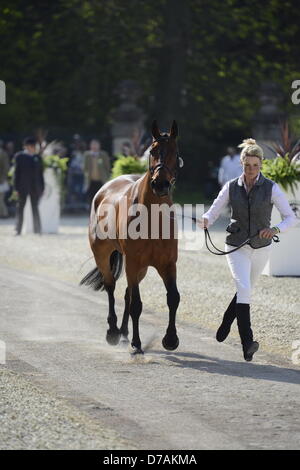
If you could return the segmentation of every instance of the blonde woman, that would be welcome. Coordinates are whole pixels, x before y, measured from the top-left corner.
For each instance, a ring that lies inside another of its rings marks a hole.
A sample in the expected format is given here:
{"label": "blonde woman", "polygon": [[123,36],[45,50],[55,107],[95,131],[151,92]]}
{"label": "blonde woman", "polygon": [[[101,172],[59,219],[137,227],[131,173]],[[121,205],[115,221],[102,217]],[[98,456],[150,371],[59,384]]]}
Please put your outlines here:
{"label": "blonde woman", "polygon": [[[254,353],[258,350],[259,346],[258,342],[253,340],[250,318],[250,304],[252,287],[264,268],[268,259],[273,236],[280,232],[284,232],[296,223],[296,218],[285,195],[276,183],[264,177],[261,172],[263,156],[263,151],[254,139],[247,139],[238,147],[242,148],[240,157],[243,170],[242,175],[226,183],[208,211],[202,217],[202,227],[208,228],[218,217],[223,209],[228,203],[231,207],[231,221],[227,228],[228,235],[226,239],[225,250],[227,252],[240,245],[251,236],[251,241],[236,251],[226,256],[229,267],[236,286],[236,293],[230,303],[224,315],[223,320],[216,334],[217,341],[221,342],[225,340],[229,334],[231,325],[236,317],[245,361],[251,361]],[[273,203],[281,214],[282,221],[276,227],[270,227]]]}

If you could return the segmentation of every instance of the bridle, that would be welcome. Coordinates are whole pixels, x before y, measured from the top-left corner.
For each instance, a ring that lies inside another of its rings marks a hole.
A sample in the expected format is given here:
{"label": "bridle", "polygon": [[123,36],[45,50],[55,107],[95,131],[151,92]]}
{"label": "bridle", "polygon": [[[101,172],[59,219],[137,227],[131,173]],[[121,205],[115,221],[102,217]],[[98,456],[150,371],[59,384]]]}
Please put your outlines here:
{"label": "bridle", "polygon": [[[180,168],[180,158],[177,146],[176,147],[176,167],[175,172],[170,169],[165,163],[165,154],[162,149],[160,144],[159,146],[159,162],[155,165],[152,168],[150,165],[150,161],[151,151],[149,152],[148,163],[148,168],[152,177],[154,176],[153,175],[156,170],[165,169],[171,175],[171,179],[169,182],[172,186],[175,184],[178,172],[178,168]],[[168,142],[170,137],[167,135],[162,135],[153,141],[152,146],[154,143],[163,144],[161,143],[166,143]]]}

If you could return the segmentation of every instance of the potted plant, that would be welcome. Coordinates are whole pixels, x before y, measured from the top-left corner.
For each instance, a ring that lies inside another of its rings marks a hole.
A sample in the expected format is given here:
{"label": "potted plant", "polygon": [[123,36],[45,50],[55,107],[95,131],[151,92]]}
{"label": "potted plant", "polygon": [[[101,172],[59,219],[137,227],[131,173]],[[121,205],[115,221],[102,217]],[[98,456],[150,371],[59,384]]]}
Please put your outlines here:
{"label": "potted plant", "polygon": [[112,170],[112,178],[125,174],[144,174],[147,170],[147,166],[145,162],[141,161],[138,157],[131,156],[127,156],[119,155],[115,161]]}
{"label": "potted plant", "polygon": [[[263,160],[262,173],[268,178],[279,184],[281,188],[285,193],[290,204],[296,216],[300,219],[300,139],[294,144],[289,132],[288,123],[284,123],[281,127],[281,143],[273,143],[273,147],[268,147],[274,155],[274,158]],[[300,275],[300,251],[297,247],[300,239],[300,223],[287,232],[280,235],[280,244],[273,245],[271,251],[270,258],[263,274],[272,275]],[[271,227],[277,224],[282,220],[279,211],[274,207],[272,214]]]}
{"label": "potted plant", "polygon": [[263,162],[262,173],[267,177],[279,184],[286,193],[291,192],[293,196],[295,196],[300,182],[300,166],[299,162],[300,152],[300,138],[294,145],[289,133],[288,123],[284,123],[281,127],[281,137],[282,139],[281,143],[274,143],[273,147],[267,146],[272,152],[275,158],[269,159],[265,159]]}
{"label": "potted plant", "polygon": [[48,155],[46,154],[43,158],[44,173],[47,169],[51,169],[54,176],[56,180],[56,184],[58,185],[60,193],[60,200],[62,204],[64,198],[65,192],[65,176],[67,171],[67,167],[69,158],[62,158],[58,155],[54,154],[55,155]]}

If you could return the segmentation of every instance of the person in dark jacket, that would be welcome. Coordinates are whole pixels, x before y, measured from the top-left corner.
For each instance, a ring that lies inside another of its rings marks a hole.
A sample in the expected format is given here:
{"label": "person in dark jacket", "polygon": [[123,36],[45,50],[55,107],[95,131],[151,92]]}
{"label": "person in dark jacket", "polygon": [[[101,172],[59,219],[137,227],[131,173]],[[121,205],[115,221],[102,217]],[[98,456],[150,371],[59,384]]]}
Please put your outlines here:
{"label": "person in dark jacket", "polygon": [[32,137],[28,137],[23,141],[24,150],[15,155],[14,189],[17,194],[18,198],[17,223],[16,228],[16,234],[20,235],[22,230],[24,209],[28,195],[30,197],[33,216],[33,223],[34,233],[41,234],[41,225],[38,204],[44,190],[43,164],[42,161],[41,156],[36,153],[36,140]]}

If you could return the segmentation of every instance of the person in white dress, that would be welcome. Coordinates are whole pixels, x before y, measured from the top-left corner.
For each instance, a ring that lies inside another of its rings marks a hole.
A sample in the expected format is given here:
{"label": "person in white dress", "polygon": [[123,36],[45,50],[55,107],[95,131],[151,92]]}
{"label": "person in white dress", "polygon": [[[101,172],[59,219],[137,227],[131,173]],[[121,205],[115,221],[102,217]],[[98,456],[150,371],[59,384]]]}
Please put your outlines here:
{"label": "person in white dress", "polygon": [[[236,286],[236,292],[224,315],[222,323],[217,332],[216,337],[217,341],[221,342],[225,340],[229,334],[231,325],[236,317],[245,360],[251,361],[254,353],[258,350],[259,345],[257,341],[253,341],[253,333],[251,328],[250,313],[251,292],[254,284],[258,278],[267,262],[269,255],[273,236],[280,232],[284,232],[296,224],[297,220],[284,193],[276,183],[264,177],[261,172],[263,153],[262,148],[256,144],[255,139],[246,139],[240,146],[242,150],[240,157],[243,171],[241,175],[225,183],[209,210],[202,217],[201,227],[207,228],[213,224],[228,203],[231,208],[231,220],[227,230],[228,234],[226,240],[225,249],[226,253],[238,246],[251,237],[248,243],[236,251],[226,256],[229,267]],[[281,214],[282,221],[274,227],[270,227],[271,215],[273,203]]]}

